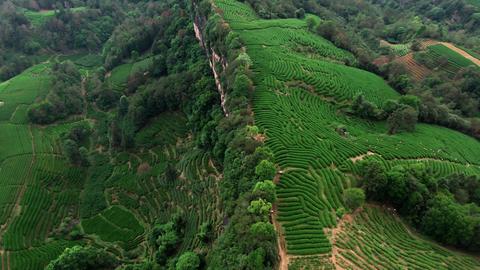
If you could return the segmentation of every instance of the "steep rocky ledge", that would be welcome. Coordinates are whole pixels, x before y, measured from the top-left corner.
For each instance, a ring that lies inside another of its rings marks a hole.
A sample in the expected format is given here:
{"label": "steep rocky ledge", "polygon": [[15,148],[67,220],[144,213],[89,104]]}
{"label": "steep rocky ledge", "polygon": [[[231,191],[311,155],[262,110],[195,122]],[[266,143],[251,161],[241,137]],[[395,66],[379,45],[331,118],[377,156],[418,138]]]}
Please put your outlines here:
{"label": "steep rocky ledge", "polygon": [[229,113],[226,106],[227,95],[223,86],[221,82],[219,72],[217,69],[220,66],[224,70],[227,68],[228,64],[226,60],[218,54],[217,54],[215,50],[207,45],[203,36],[203,30],[205,26],[205,20],[197,15],[194,20],[194,29],[196,37],[199,41],[201,46],[205,50],[208,57],[210,66],[214,75],[216,85],[221,97],[221,106],[224,112],[225,116],[229,117]]}

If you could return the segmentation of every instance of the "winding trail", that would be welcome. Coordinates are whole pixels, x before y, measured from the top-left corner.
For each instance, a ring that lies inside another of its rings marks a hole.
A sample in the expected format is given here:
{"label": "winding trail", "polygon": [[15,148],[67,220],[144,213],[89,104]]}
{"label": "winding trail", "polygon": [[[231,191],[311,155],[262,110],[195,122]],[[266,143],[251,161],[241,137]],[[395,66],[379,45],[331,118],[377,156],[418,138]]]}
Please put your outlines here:
{"label": "winding trail", "polygon": [[[288,254],[287,253],[285,237],[280,223],[278,222],[277,218],[278,210],[278,206],[276,202],[273,206],[271,217],[272,218],[272,222],[276,231],[277,231],[278,239],[277,243],[280,260],[279,265],[279,270],[288,270],[289,260]],[[274,182],[276,186],[280,181],[280,178],[283,173],[283,171],[280,171],[275,175]]]}

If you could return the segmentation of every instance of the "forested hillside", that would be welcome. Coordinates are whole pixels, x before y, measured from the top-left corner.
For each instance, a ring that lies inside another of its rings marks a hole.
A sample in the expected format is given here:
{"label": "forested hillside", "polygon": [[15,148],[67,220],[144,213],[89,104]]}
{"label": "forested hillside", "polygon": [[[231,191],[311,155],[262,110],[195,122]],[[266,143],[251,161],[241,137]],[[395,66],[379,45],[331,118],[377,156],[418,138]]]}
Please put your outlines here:
{"label": "forested hillside", "polygon": [[341,1],[133,0],[117,1],[109,0],[0,0],[0,270],[73,269],[179,269],[479,269],[480,229],[480,50],[479,43],[480,5],[473,1]]}

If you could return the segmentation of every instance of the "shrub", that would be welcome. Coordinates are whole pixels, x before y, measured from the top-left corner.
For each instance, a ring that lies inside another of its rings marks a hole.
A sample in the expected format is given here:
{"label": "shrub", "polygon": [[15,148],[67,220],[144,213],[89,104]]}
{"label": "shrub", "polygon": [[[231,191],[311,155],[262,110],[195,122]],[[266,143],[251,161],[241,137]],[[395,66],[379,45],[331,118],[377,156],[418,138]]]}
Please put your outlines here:
{"label": "shrub", "polygon": [[349,209],[353,211],[362,206],[365,202],[365,194],[363,190],[364,189],[356,188],[350,188],[345,190],[344,189],[344,194],[343,196],[345,204]]}

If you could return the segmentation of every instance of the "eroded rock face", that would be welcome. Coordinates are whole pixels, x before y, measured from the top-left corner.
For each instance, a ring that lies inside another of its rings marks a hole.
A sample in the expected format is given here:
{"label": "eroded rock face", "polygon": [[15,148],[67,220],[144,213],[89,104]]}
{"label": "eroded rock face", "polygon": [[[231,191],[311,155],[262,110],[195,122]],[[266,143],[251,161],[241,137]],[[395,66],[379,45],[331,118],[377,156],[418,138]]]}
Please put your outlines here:
{"label": "eroded rock face", "polygon": [[201,45],[205,50],[207,54],[209,60],[209,64],[213,72],[216,85],[217,89],[220,94],[221,100],[221,106],[224,112],[225,116],[229,117],[229,114],[225,104],[226,104],[227,96],[225,91],[221,83],[220,77],[216,68],[218,64],[221,65],[223,69],[226,69],[228,63],[218,54],[217,54],[213,48],[209,48],[206,44],[203,37],[202,32],[197,19],[194,22],[194,29],[196,38],[198,39]]}

